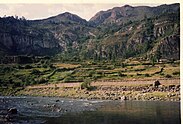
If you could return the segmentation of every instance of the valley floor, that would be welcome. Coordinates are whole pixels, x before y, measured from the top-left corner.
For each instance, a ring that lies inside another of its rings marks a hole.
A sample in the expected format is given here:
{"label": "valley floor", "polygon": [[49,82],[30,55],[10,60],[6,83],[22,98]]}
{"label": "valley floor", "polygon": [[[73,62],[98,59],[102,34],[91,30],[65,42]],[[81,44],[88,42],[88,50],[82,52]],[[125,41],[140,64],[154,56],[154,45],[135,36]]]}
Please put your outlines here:
{"label": "valley floor", "polygon": [[87,90],[88,89],[81,89],[81,83],[64,83],[50,84],[27,86],[26,88],[15,93],[15,95],[20,95],[41,96],[51,96],[66,97],[71,98],[88,99],[92,99],[113,100],[143,100],[148,101],[146,100],[153,101],[151,100],[162,101],[180,101],[180,80],[179,78],[169,79],[163,78],[165,79],[158,79],[160,83],[162,84],[157,87],[153,86],[153,84],[157,79],[149,79],[128,80],[104,81],[100,81],[92,82],[91,85],[91,89]]}

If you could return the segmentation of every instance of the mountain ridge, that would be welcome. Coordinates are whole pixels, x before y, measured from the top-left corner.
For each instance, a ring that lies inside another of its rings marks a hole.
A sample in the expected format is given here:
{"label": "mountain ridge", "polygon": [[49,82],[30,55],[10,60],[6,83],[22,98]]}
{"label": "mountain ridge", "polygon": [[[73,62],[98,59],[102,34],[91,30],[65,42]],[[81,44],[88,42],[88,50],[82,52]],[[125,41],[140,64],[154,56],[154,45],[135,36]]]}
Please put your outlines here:
{"label": "mountain ridge", "polygon": [[[115,21],[117,21],[117,19],[121,18],[122,16],[122,20],[123,22],[124,20],[123,18],[128,17],[128,18],[131,17],[137,17],[141,12],[141,16],[136,20],[142,19],[143,19],[144,16],[150,17],[156,15],[154,14],[158,14],[162,13],[157,11],[156,9],[162,8],[160,9],[163,9],[161,10],[166,12],[167,10],[167,6],[171,12],[174,11],[175,8],[175,11],[178,4],[174,4],[166,5],[168,4],[164,4],[156,7],[142,6],[137,6],[133,7],[129,5],[127,5],[120,7],[115,7],[106,11],[101,11],[95,14],[89,21],[90,22],[96,24],[97,26],[101,24],[106,23],[105,21],[108,18],[107,23],[111,23],[113,20],[108,19],[110,18],[114,15],[114,12],[118,13],[120,17],[118,18],[117,17],[116,15]],[[137,16],[135,16],[137,15],[131,12],[132,11],[136,11],[138,13]],[[135,20],[134,18],[131,18],[131,20]],[[102,16],[101,15],[106,17],[99,17]],[[102,20],[100,20],[101,18]],[[104,18],[105,20],[103,20]]]}
{"label": "mountain ridge", "polygon": [[[5,55],[52,55],[61,54],[65,57],[74,57],[84,59],[95,59],[97,60],[106,59],[110,60],[115,58],[125,58],[145,55],[145,56],[149,58],[155,54],[156,54],[159,49],[161,53],[161,57],[166,58],[172,57],[178,59],[179,59],[180,49],[180,4],[171,4],[169,5],[161,5],[156,7],[140,6],[132,7],[134,6],[127,5],[120,7],[115,7],[106,11],[100,11],[88,21],[74,14],[67,12],[54,16],[46,18],[47,19],[33,20],[17,19],[13,17],[0,18],[0,45],[1,43],[0,51],[1,57]],[[164,47],[155,46],[162,41],[163,42]],[[147,48],[142,50],[141,47],[145,45]],[[173,48],[174,52],[169,51]],[[168,45],[170,44],[175,44],[172,46]]]}

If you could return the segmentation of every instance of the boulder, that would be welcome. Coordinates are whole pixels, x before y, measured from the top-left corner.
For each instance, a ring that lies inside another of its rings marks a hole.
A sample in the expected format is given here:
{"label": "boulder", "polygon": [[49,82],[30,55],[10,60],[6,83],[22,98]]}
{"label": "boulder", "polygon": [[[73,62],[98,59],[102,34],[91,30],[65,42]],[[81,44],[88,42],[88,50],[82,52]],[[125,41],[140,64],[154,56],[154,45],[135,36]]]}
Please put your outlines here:
{"label": "boulder", "polygon": [[15,108],[10,108],[9,110],[8,108],[8,113],[11,114],[17,114],[17,109]]}
{"label": "boulder", "polygon": [[155,87],[157,87],[162,84],[157,80],[153,83],[154,88]]}
{"label": "boulder", "polygon": [[127,97],[125,96],[123,96],[120,98],[122,101],[127,100]]}

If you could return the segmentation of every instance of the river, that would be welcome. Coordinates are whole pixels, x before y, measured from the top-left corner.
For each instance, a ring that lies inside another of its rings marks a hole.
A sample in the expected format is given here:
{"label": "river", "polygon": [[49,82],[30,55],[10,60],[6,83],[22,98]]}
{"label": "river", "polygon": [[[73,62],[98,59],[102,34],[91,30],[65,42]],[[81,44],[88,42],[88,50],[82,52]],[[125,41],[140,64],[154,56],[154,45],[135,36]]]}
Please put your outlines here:
{"label": "river", "polygon": [[[175,102],[153,101],[118,101],[96,100],[89,100],[73,99],[53,97],[30,97],[27,96],[23,97],[0,97],[0,123],[7,123],[20,124],[18,123],[27,124],[41,124],[39,123],[46,124],[180,124],[180,102]],[[18,113],[14,115],[10,115],[10,120],[7,121],[5,118],[8,107],[9,108],[16,108],[18,111]]]}

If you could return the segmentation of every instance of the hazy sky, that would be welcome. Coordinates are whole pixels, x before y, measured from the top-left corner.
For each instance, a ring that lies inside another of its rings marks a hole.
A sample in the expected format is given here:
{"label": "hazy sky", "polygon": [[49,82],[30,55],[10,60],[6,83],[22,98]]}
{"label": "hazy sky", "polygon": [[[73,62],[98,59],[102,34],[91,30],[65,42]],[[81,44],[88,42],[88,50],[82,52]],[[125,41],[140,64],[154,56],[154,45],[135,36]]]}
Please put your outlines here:
{"label": "hazy sky", "polygon": [[[82,18],[88,20],[98,12],[102,10],[106,10],[110,9],[114,7],[119,7],[124,5],[126,4],[120,3],[122,4],[116,3],[111,4],[107,3],[99,3],[81,4],[82,3],[72,4],[69,3],[65,4],[61,3],[57,4],[35,4],[31,3],[27,4],[5,4],[1,3],[0,6],[0,16],[3,17],[4,15],[9,16],[14,16],[16,15],[20,17],[23,16],[27,19],[39,19],[46,18],[48,17],[57,15],[64,12],[69,12],[75,14],[76,14]],[[142,5],[154,6],[161,5],[157,3],[151,4],[144,4],[140,3],[142,4],[129,4],[133,6]]]}

